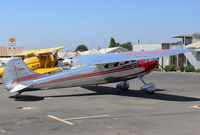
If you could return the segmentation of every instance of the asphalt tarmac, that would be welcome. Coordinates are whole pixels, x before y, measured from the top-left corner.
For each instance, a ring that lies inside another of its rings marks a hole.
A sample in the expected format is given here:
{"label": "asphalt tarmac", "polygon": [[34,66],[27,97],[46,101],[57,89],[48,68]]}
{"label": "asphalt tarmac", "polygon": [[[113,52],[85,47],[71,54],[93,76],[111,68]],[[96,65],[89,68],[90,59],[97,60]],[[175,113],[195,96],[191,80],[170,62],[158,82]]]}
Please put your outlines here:
{"label": "asphalt tarmac", "polygon": [[14,100],[13,94],[3,90],[3,86],[0,84],[0,135],[81,135],[161,135],[200,135],[200,73],[166,73],[154,72],[144,77],[146,82],[155,82],[157,86],[158,90],[155,94],[150,95],[139,91],[142,84],[138,79],[130,80],[130,91],[122,91],[115,88],[115,84],[109,84],[96,86],[78,87],[35,91],[23,93],[18,101]]}

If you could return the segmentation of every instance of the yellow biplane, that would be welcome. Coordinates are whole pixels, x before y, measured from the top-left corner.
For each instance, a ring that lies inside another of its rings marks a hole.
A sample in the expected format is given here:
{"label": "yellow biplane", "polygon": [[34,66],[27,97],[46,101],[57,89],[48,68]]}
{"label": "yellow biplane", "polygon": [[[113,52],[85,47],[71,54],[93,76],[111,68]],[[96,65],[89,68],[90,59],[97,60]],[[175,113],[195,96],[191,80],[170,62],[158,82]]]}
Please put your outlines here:
{"label": "yellow biplane", "polygon": [[[49,73],[60,69],[60,67],[56,67],[58,58],[58,50],[65,48],[64,46],[59,46],[61,47],[51,48],[42,49],[34,50],[28,50],[16,55],[16,57],[21,57],[21,58],[30,69],[36,72],[41,73]],[[1,79],[3,74],[4,68],[4,67],[1,67],[0,70],[0,77]]]}

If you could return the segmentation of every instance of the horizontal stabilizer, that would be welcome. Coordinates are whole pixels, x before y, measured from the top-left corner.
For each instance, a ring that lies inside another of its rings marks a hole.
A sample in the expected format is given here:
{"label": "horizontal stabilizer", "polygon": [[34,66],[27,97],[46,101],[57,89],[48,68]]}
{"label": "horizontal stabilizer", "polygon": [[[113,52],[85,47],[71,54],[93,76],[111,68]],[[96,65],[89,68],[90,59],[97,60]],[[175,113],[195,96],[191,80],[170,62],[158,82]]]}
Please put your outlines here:
{"label": "horizontal stabilizer", "polygon": [[25,85],[20,84],[16,85],[13,89],[10,90],[11,93],[18,92],[30,86],[31,85]]}

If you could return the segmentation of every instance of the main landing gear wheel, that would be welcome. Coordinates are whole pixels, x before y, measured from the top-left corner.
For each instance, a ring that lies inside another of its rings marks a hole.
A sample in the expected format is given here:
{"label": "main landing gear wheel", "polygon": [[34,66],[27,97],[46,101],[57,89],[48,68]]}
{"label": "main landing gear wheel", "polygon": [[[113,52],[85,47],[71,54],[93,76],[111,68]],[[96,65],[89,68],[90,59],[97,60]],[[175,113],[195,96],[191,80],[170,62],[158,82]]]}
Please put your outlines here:
{"label": "main landing gear wheel", "polygon": [[124,81],[116,85],[116,88],[120,89],[124,91],[127,91],[129,88],[129,82],[128,81]]}
{"label": "main landing gear wheel", "polygon": [[155,84],[153,83],[146,83],[143,79],[143,77],[139,77],[139,78],[142,82],[144,84],[141,88],[141,91],[144,91],[146,93],[151,94],[155,93],[156,89]]}
{"label": "main landing gear wheel", "polygon": [[19,99],[20,96],[22,92],[18,92],[15,96],[15,100]]}

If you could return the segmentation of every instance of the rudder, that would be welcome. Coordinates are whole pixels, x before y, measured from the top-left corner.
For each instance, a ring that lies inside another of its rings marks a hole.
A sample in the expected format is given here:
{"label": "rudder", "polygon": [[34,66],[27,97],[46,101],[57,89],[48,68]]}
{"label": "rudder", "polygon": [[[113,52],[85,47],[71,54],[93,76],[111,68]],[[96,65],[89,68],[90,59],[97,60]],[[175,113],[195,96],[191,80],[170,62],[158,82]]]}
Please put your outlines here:
{"label": "rudder", "polygon": [[27,66],[22,60],[18,59],[14,58],[16,59],[12,59],[8,61],[5,67],[3,75],[3,81],[4,85],[22,84],[23,84],[23,82],[30,80],[35,79],[39,77],[43,76],[43,74],[40,74],[33,71],[27,67]]}

